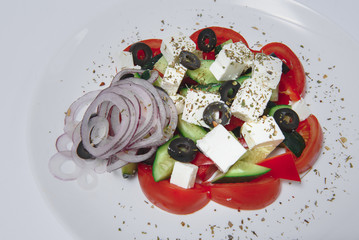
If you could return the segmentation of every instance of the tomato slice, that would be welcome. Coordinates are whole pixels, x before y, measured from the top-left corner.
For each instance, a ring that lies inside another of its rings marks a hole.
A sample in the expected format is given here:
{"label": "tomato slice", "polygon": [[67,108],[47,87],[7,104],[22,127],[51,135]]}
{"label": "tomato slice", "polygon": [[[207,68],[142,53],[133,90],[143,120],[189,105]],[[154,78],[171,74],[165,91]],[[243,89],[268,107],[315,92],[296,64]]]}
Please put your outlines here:
{"label": "tomato slice", "polygon": [[264,167],[270,168],[271,170],[268,174],[273,177],[283,179],[297,181],[301,181],[300,177],[297,170],[295,163],[295,156],[292,152],[288,152],[283,154],[266,159],[259,163],[257,164]]}
{"label": "tomato slice", "polygon": [[275,201],[279,195],[281,188],[280,179],[266,175],[250,182],[240,183],[229,183],[209,184],[211,195],[211,200],[225,206],[236,209],[243,210],[255,210],[263,208],[269,205]]}
{"label": "tomato slice", "polygon": [[[242,42],[248,47],[248,43],[247,42],[243,36],[237,32],[231,29],[220,27],[213,26],[211,27],[207,27],[211,29],[215,32],[217,39],[217,46],[231,39],[232,39],[233,42],[237,42],[241,41]],[[204,29],[200,29],[192,34],[190,37],[197,45],[197,49],[199,49],[197,43],[199,34]],[[203,57],[204,59],[213,60],[215,59],[215,56],[214,51],[212,51],[208,53],[203,53]]]}
{"label": "tomato slice", "polygon": [[164,180],[159,182],[155,182],[152,175],[152,166],[147,165],[143,164],[138,164],[138,177],[141,188],[143,192],[149,201],[153,204],[161,209],[174,214],[189,214],[197,211],[204,207],[210,201],[208,189],[206,186],[202,186],[199,184],[195,184],[194,188],[188,189],[184,189],[170,183],[169,180]]}
{"label": "tomato slice", "polygon": [[217,167],[212,160],[204,155],[203,153],[199,152],[198,151],[195,158],[191,163],[197,166],[198,166],[197,179],[198,180],[200,180],[200,182],[203,182],[209,179],[218,169]]}
{"label": "tomato slice", "polygon": [[260,52],[267,54],[275,53],[275,55],[279,58],[289,67],[290,71],[286,74],[282,74],[281,80],[279,84],[279,104],[286,104],[290,101],[296,101],[300,100],[300,96],[304,94],[305,87],[306,81],[306,77],[303,66],[298,58],[292,50],[287,46],[281,43],[274,42],[266,45],[261,48]]}
{"label": "tomato slice", "polygon": [[320,156],[321,150],[323,143],[323,133],[322,129],[318,120],[314,115],[310,115],[305,121],[300,122],[299,126],[297,130],[302,136],[305,140],[306,146],[302,153],[300,157],[295,159],[296,166],[299,173],[302,173],[306,171],[311,168]]}
{"label": "tomato slice", "polygon": [[[212,27],[207,27],[211,29],[215,32],[217,39],[217,45],[219,45],[231,39],[232,39],[233,42],[237,42],[242,41],[248,48],[248,44],[247,42],[243,36],[237,32],[231,29],[220,27],[214,26],[210,26]],[[200,29],[192,34],[190,37],[193,41],[197,44],[199,33],[204,29]]]}
{"label": "tomato slice", "polygon": [[[160,49],[162,41],[162,39],[148,39],[144,40],[138,41],[146,44],[151,48],[153,56],[155,56],[161,53]],[[129,50],[132,45],[130,45],[123,50],[125,51],[129,51]],[[137,56],[140,57],[142,56]],[[140,55],[140,52],[139,53]]]}

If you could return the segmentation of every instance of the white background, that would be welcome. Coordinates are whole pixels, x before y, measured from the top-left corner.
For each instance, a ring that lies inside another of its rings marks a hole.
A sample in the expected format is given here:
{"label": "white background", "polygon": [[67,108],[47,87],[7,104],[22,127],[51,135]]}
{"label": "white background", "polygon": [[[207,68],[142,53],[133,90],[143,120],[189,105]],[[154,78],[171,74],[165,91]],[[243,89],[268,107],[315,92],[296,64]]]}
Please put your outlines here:
{"label": "white background", "polygon": [[[0,239],[47,239],[58,240],[71,239],[70,233],[66,232],[43,199],[33,179],[27,157],[26,140],[23,136],[27,129],[26,120],[28,106],[34,86],[26,84],[27,90],[21,90],[23,83],[41,78],[42,71],[55,53],[61,48],[62,44],[88,22],[118,2],[114,0],[97,1],[93,0],[68,0],[56,1],[34,0],[30,1],[22,0],[6,1],[2,0],[0,7],[0,54],[1,86],[0,90],[1,106],[2,129],[12,129],[12,137],[0,135],[0,143],[2,155],[0,162],[3,163],[0,173]],[[359,42],[359,34],[357,9],[359,9],[359,1],[353,0],[330,1],[326,0],[297,0],[341,26],[350,35]],[[21,104],[14,105],[14,102],[19,103],[18,98],[22,99]]]}

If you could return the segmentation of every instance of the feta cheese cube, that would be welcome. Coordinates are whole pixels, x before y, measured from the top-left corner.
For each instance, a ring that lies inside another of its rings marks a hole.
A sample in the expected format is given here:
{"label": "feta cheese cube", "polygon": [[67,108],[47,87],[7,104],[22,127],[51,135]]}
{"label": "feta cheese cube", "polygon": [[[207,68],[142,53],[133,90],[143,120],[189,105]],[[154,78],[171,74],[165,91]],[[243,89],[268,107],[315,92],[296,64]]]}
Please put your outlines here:
{"label": "feta cheese cube", "polygon": [[167,66],[162,81],[160,82],[160,86],[170,95],[175,95],[187,70],[185,67],[178,63],[177,63],[172,66]]}
{"label": "feta cheese cube", "polygon": [[209,128],[209,126],[204,122],[203,117],[203,113],[206,107],[211,103],[216,101],[220,101],[220,96],[219,94],[204,92],[203,91],[190,89],[187,93],[185,104],[183,111],[182,119],[185,121],[198,125]]}
{"label": "feta cheese cube", "polygon": [[139,69],[142,67],[138,66],[135,66],[133,61],[133,57],[131,52],[123,51],[122,50],[119,54],[119,60],[118,58],[119,64],[118,69],[122,69],[120,70],[127,68],[135,69]]}
{"label": "feta cheese cube", "polygon": [[182,50],[192,52],[196,50],[196,44],[187,36],[173,36],[163,39],[163,40],[160,48],[161,52],[169,64],[173,64],[174,62],[178,62],[178,57]]}
{"label": "feta cheese cube", "polygon": [[274,148],[280,144],[285,138],[282,132],[277,124],[275,120],[272,116],[268,117],[264,116],[254,121],[245,122],[241,128],[241,132],[250,150],[251,148],[257,147],[268,146]]}
{"label": "feta cheese cube", "polygon": [[190,163],[184,163],[177,161],[176,161],[174,165],[170,180],[170,183],[186,189],[191,188],[193,187],[196,179],[196,175],[198,170],[198,166],[195,165]]}
{"label": "feta cheese cube", "polygon": [[269,88],[264,86],[251,78],[244,81],[236,95],[230,109],[232,113],[235,117],[239,118],[244,121],[248,121],[256,119],[262,115],[271,96],[272,92]]}
{"label": "feta cheese cube", "polygon": [[310,109],[309,108],[304,99],[300,99],[300,100],[289,104],[292,106],[292,110],[296,112],[298,115],[300,121],[304,121],[307,117],[308,118],[311,113]]}
{"label": "feta cheese cube", "polygon": [[260,82],[265,86],[271,89],[275,89],[279,83],[281,78],[282,70],[282,62],[279,58],[275,58],[271,56],[261,53],[257,54],[256,55],[254,61],[254,66],[252,72],[252,78]]}
{"label": "feta cheese cube", "polygon": [[251,65],[253,60],[254,54],[250,50],[244,43],[240,42],[231,43],[224,45],[222,49],[209,69],[218,81],[234,80],[246,69]]}
{"label": "feta cheese cube", "polygon": [[209,158],[215,163],[219,170],[223,172],[227,172],[230,167],[247,151],[236,138],[228,131],[227,131],[223,125],[219,124],[208,133],[201,139],[197,141],[197,147]]}
{"label": "feta cheese cube", "polygon": [[181,114],[183,111],[185,103],[185,99],[186,99],[185,97],[179,94],[175,94],[177,95],[170,95],[170,97],[174,103],[176,107],[177,113],[177,114]]}

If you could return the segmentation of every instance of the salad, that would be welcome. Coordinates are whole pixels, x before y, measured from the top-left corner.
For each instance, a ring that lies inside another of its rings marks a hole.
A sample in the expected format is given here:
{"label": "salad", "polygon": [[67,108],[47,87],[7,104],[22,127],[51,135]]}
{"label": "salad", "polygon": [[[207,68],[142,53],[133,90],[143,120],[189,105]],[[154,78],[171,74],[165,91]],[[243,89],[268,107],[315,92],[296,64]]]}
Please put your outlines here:
{"label": "salad", "polygon": [[[188,214],[198,211],[210,201],[239,210],[253,210],[263,208],[274,202],[280,194],[281,180],[300,181],[300,175],[310,169],[319,157],[323,140],[323,132],[317,119],[310,111],[304,99],[306,75],[298,57],[283,43],[270,43],[257,50],[250,49],[247,42],[238,32],[223,27],[209,27],[195,32],[190,36],[179,35],[161,39],[148,39],[130,45],[120,54],[121,68],[107,88],[85,94],[72,104],[66,114],[64,132],[56,141],[57,152],[49,161],[50,172],[56,177],[63,180],[77,180],[83,187],[90,188],[95,184],[84,181],[84,173],[98,173],[121,171],[125,178],[137,176],[144,195],[157,207],[174,214]],[[74,168],[69,172],[63,170],[63,164],[73,162]]]}

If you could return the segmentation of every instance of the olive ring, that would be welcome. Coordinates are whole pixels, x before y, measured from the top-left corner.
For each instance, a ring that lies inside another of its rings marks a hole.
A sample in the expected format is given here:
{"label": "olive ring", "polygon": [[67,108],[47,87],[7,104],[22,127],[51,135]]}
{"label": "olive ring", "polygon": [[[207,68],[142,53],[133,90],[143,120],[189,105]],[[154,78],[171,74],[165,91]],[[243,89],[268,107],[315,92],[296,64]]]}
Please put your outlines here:
{"label": "olive ring", "polygon": [[219,124],[225,125],[230,122],[231,114],[229,107],[225,104],[223,102],[217,101],[209,104],[205,109],[203,113],[203,119],[206,124],[212,128]]}
{"label": "olive ring", "polygon": [[[132,45],[131,46],[129,51],[132,53],[134,64],[142,67],[151,59],[152,55],[152,51],[150,47],[146,44],[141,42],[138,42]],[[138,53],[143,50],[144,56],[143,58],[139,58]]]}
{"label": "olive ring", "polygon": [[211,29],[210,28],[206,28],[199,33],[198,40],[197,39],[198,48],[202,51],[207,53],[208,52],[212,51],[215,47],[217,43],[217,38],[215,32]]}
{"label": "olive ring", "polygon": [[174,159],[181,162],[191,162],[195,157],[197,152],[197,148],[195,144],[191,139],[184,137],[179,137],[181,138],[176,138],[171,141],[168,147],[168,154]]}
{"label": "olive ring", "polygon": [[185,67],[190,70],[194,70],[199,68],[201,65],[201,63],[198,57],[194,54],[190,52],[186,51],[181,51],[180,55],[179,56],[179,62]]}
{"label": "olive ring", "polygon": [[298,115],[295,111],[290,108],[283,108],[276,110],[273,115],[274,118],[281,130],[285,132],[292,132],[296,130],[298,128],[300,120],[299,119]]}
{"label": "olive ring", "polygon": [[227,105],[231,105],[241,85],[236,81],[232,80],[228,81],[227,81],[220,87],[219,91],[221,98],[221,100],[227,104]]}

